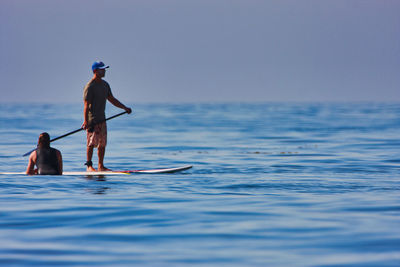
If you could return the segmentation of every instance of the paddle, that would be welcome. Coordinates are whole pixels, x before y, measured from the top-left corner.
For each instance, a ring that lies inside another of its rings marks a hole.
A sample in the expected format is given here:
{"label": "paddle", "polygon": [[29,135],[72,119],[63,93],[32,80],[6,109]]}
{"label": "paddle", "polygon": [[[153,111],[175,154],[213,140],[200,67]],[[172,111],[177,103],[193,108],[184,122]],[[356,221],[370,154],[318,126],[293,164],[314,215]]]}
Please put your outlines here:
{"label": "paddle", "polygon": [[[75,130],[58,137],[51,139],[50,142],[52,142],[60,139],[73,134],[78,132],[84,130],[83,128],[78,128],[80,129]],[[125,111],[118,114],[112,116],[104,120],[97,123],[98,124],[111,119],[115,118],[124,114],[128,112]],[[36,150],[36,148],[24,154],[23,157],[24,157],[31,154],[32,152]]]}

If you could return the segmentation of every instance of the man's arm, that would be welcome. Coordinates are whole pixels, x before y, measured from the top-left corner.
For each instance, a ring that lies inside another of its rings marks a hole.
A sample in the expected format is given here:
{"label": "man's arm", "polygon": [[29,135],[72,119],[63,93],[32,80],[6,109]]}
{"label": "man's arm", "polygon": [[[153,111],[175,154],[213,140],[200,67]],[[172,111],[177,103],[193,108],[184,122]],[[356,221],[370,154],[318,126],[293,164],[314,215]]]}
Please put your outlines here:
{"label": "man's arm", "polygon": [[89,107],[89,103],[86,99],[84,102],[84,121],[82,125],[82,129],[87,129],[88,127],[88,119]]}
{"label": "man's arm", "polygon": [[30,154],[28,166],[26,172],[27,175],[31,175],[35,174],[34,168],[36,160],[36,150],[34,151]]}
{"label": "man's arm", "polygon": [[123,104],[117,99],[112,95],[109,95],[111,96],[107,96],[109,97],[107,98],[109,102],[113,104],[115,106],[119,108],[124,109],[129,115],[132,111],[131,108],[127,107]]}
{"label": "man's arm", "polygon": [[59,165],[58,167],[59,169],[59,173],[62,174],[63,172],[63,164],[61,152],[58,150],[56,151],[58,152],[56,152]]}

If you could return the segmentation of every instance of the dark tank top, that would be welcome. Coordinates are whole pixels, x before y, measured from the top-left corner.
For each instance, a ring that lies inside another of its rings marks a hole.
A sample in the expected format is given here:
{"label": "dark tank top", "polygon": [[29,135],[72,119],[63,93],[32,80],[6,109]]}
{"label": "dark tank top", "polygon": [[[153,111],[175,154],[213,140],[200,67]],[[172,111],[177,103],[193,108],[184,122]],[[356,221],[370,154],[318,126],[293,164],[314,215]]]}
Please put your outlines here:
{"label": "dark tank top", "polygon": [[59,172],[58,168],[59,164],[57,156],[57,150],[53,148],[37,148],[36,152],[37,154],[37,159],[36,164],[38,168],[38,174],[41,175],[62,175]]}

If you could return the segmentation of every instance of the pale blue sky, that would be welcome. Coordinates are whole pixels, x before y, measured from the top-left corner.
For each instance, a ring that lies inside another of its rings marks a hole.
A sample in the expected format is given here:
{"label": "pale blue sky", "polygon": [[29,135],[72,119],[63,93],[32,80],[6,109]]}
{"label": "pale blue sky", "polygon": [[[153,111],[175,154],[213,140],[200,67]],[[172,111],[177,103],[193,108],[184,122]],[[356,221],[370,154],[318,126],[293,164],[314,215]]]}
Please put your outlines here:
{"label": "pale blue sky", "polygon": [[0,21],[1,47],[0,52],[1,102],[82,102],[82,91],[85,84],[91,77],[91,65],[94,60],[100,59],[110,66],[105,79],[109,82],[116,97],[126,103],[147,102],[283,101],[400,101],[400,1],[392,0],[208,0],[0,0]]}

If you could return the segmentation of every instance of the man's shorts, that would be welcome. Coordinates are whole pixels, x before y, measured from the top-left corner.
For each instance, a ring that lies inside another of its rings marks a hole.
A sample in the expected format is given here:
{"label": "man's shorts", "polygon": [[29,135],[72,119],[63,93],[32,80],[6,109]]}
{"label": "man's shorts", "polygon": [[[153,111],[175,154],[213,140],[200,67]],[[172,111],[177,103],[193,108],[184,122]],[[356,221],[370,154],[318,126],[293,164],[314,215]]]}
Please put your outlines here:
{"label": "man's shorts", "polygon": [[99,147],[105,147],[107,143],[107,127],[106,122],[102,122],[102,123],[97,124],[93,127],[93,131],[91,132],[90,133],[87,129],[87,146]]}

